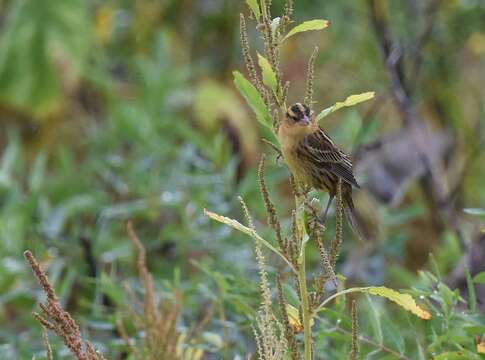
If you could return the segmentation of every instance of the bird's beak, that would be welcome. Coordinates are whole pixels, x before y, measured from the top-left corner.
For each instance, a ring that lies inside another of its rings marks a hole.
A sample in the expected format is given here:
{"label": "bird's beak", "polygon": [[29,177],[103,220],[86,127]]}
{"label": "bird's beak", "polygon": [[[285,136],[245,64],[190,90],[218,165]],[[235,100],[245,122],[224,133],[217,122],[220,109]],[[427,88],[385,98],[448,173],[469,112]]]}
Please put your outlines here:
{"label": "bird's beak", "polygon": [[306,126],[310,125],[311,121],[309,117],[305,115],[300,121],[301,125]]}

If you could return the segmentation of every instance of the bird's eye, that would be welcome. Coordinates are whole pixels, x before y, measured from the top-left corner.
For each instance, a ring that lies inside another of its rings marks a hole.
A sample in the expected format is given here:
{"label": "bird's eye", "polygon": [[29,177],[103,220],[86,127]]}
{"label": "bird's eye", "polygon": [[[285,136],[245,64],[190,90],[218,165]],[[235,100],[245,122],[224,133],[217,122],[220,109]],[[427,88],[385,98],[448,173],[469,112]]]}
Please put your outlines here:
{"label": "bird's eye", "polygon": [[306,116],[310,116],[311,111],[310,111],[309,107],[305,107],[305,114]]}

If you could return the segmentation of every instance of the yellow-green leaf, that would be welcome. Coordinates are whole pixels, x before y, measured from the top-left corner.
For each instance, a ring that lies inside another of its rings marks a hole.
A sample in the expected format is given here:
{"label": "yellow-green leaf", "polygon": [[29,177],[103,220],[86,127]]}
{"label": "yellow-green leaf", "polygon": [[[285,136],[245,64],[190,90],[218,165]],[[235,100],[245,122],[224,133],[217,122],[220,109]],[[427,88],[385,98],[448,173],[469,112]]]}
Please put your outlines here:
{"label": "yellow-green leaf", "polygon": [[374,92],[367,92],[356,95],[352,95],[348,97],[342,102],[337,102],[332,106],[323,110],[318,114],[316,119],[318,121],[330,114],[344,107],[349,107],[373,98],[375,94]]}
{"label": "yellow-green leaf", "polygon": [[363,289],[370,294],[379,296],[384,297],[394,302],[408,311],[423,319],[427,320],[431,319],[431,314],[427,311],[418,306],[412,296],[408,294],[403,294],[391,289],[381,286],[379,287],[368,287]]}
{"label": "yellow-green leaf", "polygon": [[330,296],[326,299],[316,308],[315,313],[316,313],[325,308],[325,305],[329,303],[332,300],[340,296],[351,293],[358,292],[362,292],[370,294],[384,297],[394,302],[408,311],[421,318],[427,320],[431,319],[431,314],[427,311],[419,307],[416,303],[411,295],[407,294],[401,294],[401,293],[383,286],[369,286],[367,287],[357,287],[344,290],[338,292]]}
{"label": "yellow-green leaf", "polygon": [[319,30],[327,28],[330,24],[331,23],[327,20],[319,19],[314,19],[316,20],[312,20],[306,21],[296,26],[289,31],[283,39],[282,41],[284,41],[290,37],[296,34],[301,32]]}
{"label": "yellow-green leaf", "polygon": [[261,69],[263,83],[275,92],[276,92],[277,86],[277,81],[276,76],[269,62],[265,57],[258,53],[258,62]]}
{"label": "yellow-green leaf", "polygon": [[315,313],[316,313],[325,308],[326,304],[327,304],[332,300],[343,295],[350,293],[358,292],[362,292],[387,298],[392,301],[399,305],[408,311],[423,319],[427,320],[431,319],[431,314],[427,311],[418,306],[412,296],[408,294],[403,294],[391,289],[381,286],[379,287],[359,287],[351,288],[344,290],[338,292],[329,297],[325,300],[316,308]]}
{"label": "yellow-green leaf", "polygon": [[477,349],[477,353],[481,354],[485,354],[485,340],[484,340],[480,338],[480,340],[476,345]]}
{"label": "yellow-green leaf", "polygon": [[212,219],[229,226],[237,230],[250,236],[257,241],[259,241],[265,246],[276,254],[280,256],[290,267],[295,273],[296,271],[292,264],[286,258],[283,254],[267,241],[260,236],[255,230],[240,223],[236,220],[220,215],[204,209],[204,214]]}
{"label": "yellow-green leaf", "polygon": [[[304,327],[300,320],[299,311],[297,308],[289,304],[286,305],[286,310],[288,317],[289,323],[291,327],[295,333],[299,333],[303,331]],[[310,326],[314,326],[314,321],[312,317],[310,320]]]}
{"label": "yellow-green leaf", "polygon": [[238,71],[233,72],[234,77],[234,81],[235,85],[248,104],[252,109],[255,113],[258,121],[271,129],[272,127],[271,117],[270,116],[267,108],[260,94],[256,88]]}
{"label": "yellow-green leaf", "polygon": [[247,5],[249,6],[254,15],[258,21],[261,15],[260,8],[258,2],[258,0],[246,0]]}

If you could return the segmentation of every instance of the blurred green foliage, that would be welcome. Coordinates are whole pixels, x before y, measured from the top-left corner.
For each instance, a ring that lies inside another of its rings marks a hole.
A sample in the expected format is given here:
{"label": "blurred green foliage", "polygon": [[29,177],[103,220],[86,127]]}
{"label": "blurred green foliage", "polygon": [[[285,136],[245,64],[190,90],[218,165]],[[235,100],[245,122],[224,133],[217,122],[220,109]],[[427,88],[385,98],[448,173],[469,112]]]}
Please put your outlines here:
{"label": "blurred green foliage", "polygon": [[62,75],[76,78],[85,73],[88,59],[88,51],[93,45],[93,37],[87,12],[86,4],[82,1],[75,0],[62,2],[56,1],[37,2],[20,0],[13,2],[8,6],[0,47],[1,51],[0,66],[0,100],[4,103],[31,113],[36,116],[41,117],[58,110],[61,102],[66,101],[58,75],[60,69],[71,73]]}
{"label": "blurred green foliage", "polygon": [[[207,358],[242,358],[254,349],[250,324],[258,303],[257,274],[249,241],[224,227],[213,224],[203,215],[203,208],[239,218],[237,195],[243,195],[256,218],[264,222],[254,166],[261,152],[272,152],[258,141],[263,132],[234,89],[231,70],[243,68],[238,41],[238,12],[249,12],[242,2],[233,0],[157,1],[5,0],[0,6],[0,359],[25,359],[45,357],[40,328],[31,315],[41,294],[20,254],[28,247],[45,266],[64,306],[82,324],[82,330],[109,359],[121,358],[125,348],[115,325],[130,299],[121,283],[127,281],[138,291],[134,251],[123,226],[131,218],[148,251],[148,264],[162,293],[173,287],[182,290],[184,306],[179,326],[189,328],[211,305],[216,309],[203,344]],[[472,308],[466,285],[462,294],[444,284],[467,250],[450,231],[437,230],[425,196],[414,183],[397,208],[373,204],[374,216],[385,230],[371,252],[365,255],[361,281],[411,289],[434,314],[429,324],[415,320],[386,303],[362,298],[359,302],[363,359],[396,359],[389,349],[413,359],[477,359],[475,337],[485,335],[483,312]],[[461,208],[485,208],[484,98],[485,6],[480,0],[440,1],[435,22],[421,54],[420,77],[408,84],[414,99],[431,127],[451,132],[455,144],[444,169],[444,177],[458,183],[455,195]],[[316,42],[321,49],[316,68],[316,108],[323,109],[349,94],[375,89],[378,100],[359,109],[344,110],[325,119],[324,126],[348,152],[401,127],[399,115],[388,93],[389,83],[371,26],[365,1],[325,2],[296,1],[296,19],[327,18],[333,23],[325,33],[299,35],[289,39],[283,54],[285,71],[292,82],[291,100],[302,100],[306,61]],[[344,359],[350,347],[350,321],[344,300],[326,310],[316,340],[317,352]],[[429,19],[421,15],[424,1],[389,2],[393,28],[410,55]],[[286,168],[276,161],[269,161],[268,182],[283,209],[290,203]],[[480,216],[459,213],[467,240],[473,241],[476,233],[484,233]],[[436,264],[429,272],[413,273],[417,267],[427,267],[429,251],[435,252]],[[342,264],[353,256],[356,246],[348,235]],[[70,358],[58,339],[50,338],[59,358]],[[318,262],[317,249],[313,249],[313,266]],[[475,306],[484,309],[479,293]],[[274,1],[279,10],[283,1]]]}

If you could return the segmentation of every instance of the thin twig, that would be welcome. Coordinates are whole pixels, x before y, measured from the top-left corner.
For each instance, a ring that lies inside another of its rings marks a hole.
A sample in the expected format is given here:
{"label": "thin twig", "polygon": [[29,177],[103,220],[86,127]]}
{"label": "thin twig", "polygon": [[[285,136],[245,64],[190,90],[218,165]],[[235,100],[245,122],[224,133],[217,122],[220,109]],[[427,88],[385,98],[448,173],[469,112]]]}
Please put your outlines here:
{"label": "thin twig", "polygon": [[352,340],[350,358],[352,360],[357,360],[359,350],[358,345],[358,322],[357,313],[356,302],[354,299],[352,302],[351,314],[352,322],[352,330],[351,334],[352,336]]}
{"label": "thin twig", "polygon": [[[388,347],[383,344],[378,343],[367,337],[363,335],[359,335],[358,337],[359,341],[363,342],[391,355],[396,356],[397,359],[402,360],[412,360],[412,359],[400,353],[399,352]],[[340,326],[335,326],[333,329],[343,334],[350,336],[352,336],[352,332],[339,327]]]}

